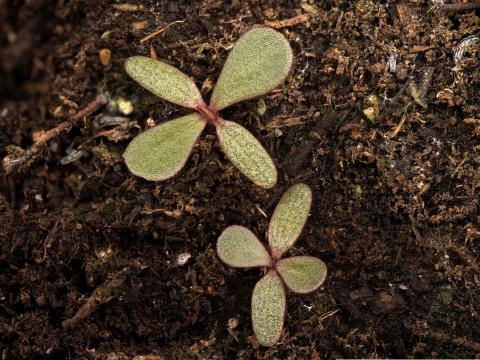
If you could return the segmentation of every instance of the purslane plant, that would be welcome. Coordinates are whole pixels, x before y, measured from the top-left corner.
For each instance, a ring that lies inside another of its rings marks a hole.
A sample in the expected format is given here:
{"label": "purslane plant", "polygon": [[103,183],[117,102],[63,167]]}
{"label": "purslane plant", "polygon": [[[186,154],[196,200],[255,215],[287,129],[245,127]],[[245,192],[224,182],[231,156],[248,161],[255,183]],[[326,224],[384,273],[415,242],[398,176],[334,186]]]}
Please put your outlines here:
{"label": "purslane plant", "polygon": [[316,257],[306,256],[298,256],[282,259],[282,255],[293,246],[301,233],[307,219],[311,207],[312,195],[310,188],[304,184],[296,184],[288,189],[283,195],[275,209],[269,225],[268,234],[269,252],[254,234],[248,229],[242,226],[234,225],[225,229],[217,240],[217,253],[220,259],[228,265],[238,268],[247,268],[260,267],[265,270],[265,274],[257,283],[253,291],[251,303],[252,323],[254,332],[258,340],[262,345],[269,346],[275,345],[280,337],[283,327],[286,304],[285,286],[290,290],[296,293],[306,294],[318,289],[325,280],[327,275],[327,268],[324,262]]}
{"label": "purslane plant", "polygon": [[223,119],[219,112],[233,104],[265,94],[283,82],[291,67],[293,55],[290,45],[281,33],[266,27],[252,28],[239,39],[228,56],[213,92],[209,105],[207,106],[193,80],[174,67],[164,62],[141,56],[129,57],[125,63],[126,72],[141,85],[162,99],[196,111],[196,112],[161,124],[140,134],[129,145],[124,154],[126,165],[133,174],[154,181],[165,180],[177,174],[184,166],[196,142],[207,124],[214,125],[222,148],[227,156],[239,170],[256,184],[265,188],[271,188],[276,184],[277,178],[276,168],[269,154],[252,134],[242,126],[235,122]]}

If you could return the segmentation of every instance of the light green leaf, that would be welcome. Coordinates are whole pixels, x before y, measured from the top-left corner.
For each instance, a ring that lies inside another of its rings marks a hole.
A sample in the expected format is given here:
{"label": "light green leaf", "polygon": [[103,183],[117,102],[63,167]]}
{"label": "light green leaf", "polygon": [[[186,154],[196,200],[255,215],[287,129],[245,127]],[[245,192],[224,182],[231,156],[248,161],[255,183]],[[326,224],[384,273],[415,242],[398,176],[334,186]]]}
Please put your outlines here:
{"label": "light green leaf", "polygon": [[270,271],[261,279],[257,283],[254,289],[252,297],[252,322],[254,331],[257,338],[260,343],[265,346],[271,346],[275,345],[280,337],[283,326],[286,303],[286,297],[284,288],[281,280],[274,271]]}
{"label": "light green leaf", "polygon": [[203,103],[201,95],[193,80],[176,68],[166,63],[142,56],[134,56],[129,58],[125,62],[125,68],[127,73],[136,81],[145,88],[159,97],[163,99],[182,106],[194,109],[196,105]]}
{"label": "light green leaf", "polygon": [[128,146],[123,156],[127,166],[132,173],[145,179],[155,181],[164,180],[173,176],[179,172],[185,164],[191,151],[199,136],[205,127],[206,123],[199,114],[191,114],[161,124],[150,129],[142,133],[133,140]]}
{"label": "light green leaf", "polygon": [[269,266],[271,262],[269,254],[262,243],[258,239],[250,230],[244,227],[236,225],[234,225],[225,229],[220,236],[217,243],[217,253],[221,260],[227,264],[233,267],[247,268],[252,267]]}
{"label": "light green leaf", "polygon": [[272,251],[272,255],[278,259],[293,245],[301,233],[307,219],[311,205],[312,199],[312,193],[310,188],[305,184],[296,184],[291,187],[285,192],[277,205],[269,225],[268,236],[270,246]]}
{"label": "light green leaf", "polygon": [[316,257],[304,256],[297,256],[284,259],[281,260],[276,263],[276,269],[288,288],[294,292],[303,294],[311,292],[317,289],[325,281],[327,274],[327,268],[324,262]]}
{"label": "light green leaf", "polygon": [[288,42],[282,34],[270,28],[260,26],[249,31],[238,40],[227,59],[213,92],[210,104],[212,109],[219,111],[231,105],[266,93],[280,84],[287,76],[291,66],[293,57],[292,51]]}
{"label": "light green leaf", "polygon": [[274,164],[268,153],[254,136],[250,132],[240,125],[234,122],[227,121],[222,125],[217,127],[217,132],[220,143],[226,155],[243,174],[249,178],[256,184],[264,188],[271,188],[276,184],[277,178],[277,172]]}

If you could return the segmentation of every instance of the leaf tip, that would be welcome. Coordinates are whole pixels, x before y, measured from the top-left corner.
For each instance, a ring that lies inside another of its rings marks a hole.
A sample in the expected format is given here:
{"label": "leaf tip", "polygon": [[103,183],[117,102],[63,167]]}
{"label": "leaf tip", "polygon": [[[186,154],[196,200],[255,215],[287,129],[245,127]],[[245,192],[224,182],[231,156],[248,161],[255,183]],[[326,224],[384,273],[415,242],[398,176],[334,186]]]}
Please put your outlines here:
{"label": "leaf tip", "polygon": [[299,183],[290,187],[282,196],[275,209],[270,222],[268,230],[268,238],[271,249],[275,256],[279,258],[295,244],[301,233],[306,223],[312,204],[312,192],[310,187],[303,183]]}

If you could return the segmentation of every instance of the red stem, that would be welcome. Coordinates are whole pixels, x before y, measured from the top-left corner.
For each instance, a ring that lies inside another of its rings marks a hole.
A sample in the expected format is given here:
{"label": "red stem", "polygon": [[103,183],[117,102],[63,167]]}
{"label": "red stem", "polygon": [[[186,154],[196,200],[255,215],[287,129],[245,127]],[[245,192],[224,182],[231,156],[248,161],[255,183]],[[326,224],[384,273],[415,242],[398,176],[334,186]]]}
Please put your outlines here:
{"label": "red stem", "polygon": [[207,106],[204,104],[200,104],[196,106],[196,109],[202,116],[206,121],[216,126],[224,125],[225,120],[221,118],[218,112],[211,109]]}

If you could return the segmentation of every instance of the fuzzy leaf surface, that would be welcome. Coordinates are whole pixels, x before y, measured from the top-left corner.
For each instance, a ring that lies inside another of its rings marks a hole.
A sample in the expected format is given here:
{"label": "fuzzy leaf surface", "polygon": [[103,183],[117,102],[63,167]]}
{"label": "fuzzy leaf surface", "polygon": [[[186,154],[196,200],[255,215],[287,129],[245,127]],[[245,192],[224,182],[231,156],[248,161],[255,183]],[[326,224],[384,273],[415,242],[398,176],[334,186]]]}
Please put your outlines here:
{"label": "fuzzy leaf surface", "polygon": [[312,201],[312,192],[308,185],[304,184],[296,184],[291,187],[284,193],[275,209],[269,225],[268,236],[269,242],[273,255],[278,258],[289,249],[291,248],[300,235],[308,216]]}
{"label": "fuzzy leaf surface", "polygon": [[217,133],[221,144],[224,151],[227,156],[241,172],[259,186],[267,189],[272,187],[276,184],[277,178],[277,170],[270,156],[257,139],[246,129],[240,125],[231,121],[226,121],[224,125],[217,127]]}
{"label": "fuzzy leaf surface", "polygon": [[161,98],[184,107],[193,108],[197,105],[203,102],[200,92],[193,81],[185,74],[173,66],[166,63],[142,56],[134,56],[129,58],[125,62],[125,67],[126,71],[132,78],[149,91]]}
{"label": "fuzzy leaf surface", "polygon": [[137,136],[128,146],[123,156],[127,166],[133,174],[152,181],[158,181],[167,179],[178,173],[184,166],[193,147],[206,124],[199,114],[190,114],[161,124],[146,131]]}
{"label": "fuzzy leaf surface", "polygon": [[247,268],[251,267],[270,266],[270,256],[264,246],[255,235],[248,229],[242,226],[234,225],[225,229],[220,236],[217,243],[217,253],[221,260],[232,267]]}
{"label": "fuzzy leaf surface", "polygon": [[231,105],[266,93],[276,87],[286,78],[291,67],[293,56],[291,48],[288,42],[282,34],[270,28],[261,27],[252,29],[243,35],[237,42],[230,53],[226,61],[213,92],[210,104],[213,109],[219,111]]}
{"label": "fuzzy leaf surface", "polygon": [[270,271],[261,279],[257,283],[253,291],[252,300],[252,323],[255,334],[259,342],[265,346],[272,346],[276,344],[280,337],[283,326],[286,304],[286,296],[282,281],[274,271]]}
{"label": "fuzzy leaf surface", "polygon": [[289,289],[297,293],[305,294],[316,290],[325,281],[327,274],[327,268],[325,263],[321,260],[315,257],[305,256],[297,256],[279,260],[276,265],[276,268],[281,277]]}

